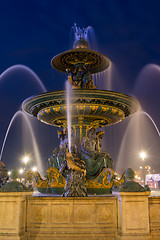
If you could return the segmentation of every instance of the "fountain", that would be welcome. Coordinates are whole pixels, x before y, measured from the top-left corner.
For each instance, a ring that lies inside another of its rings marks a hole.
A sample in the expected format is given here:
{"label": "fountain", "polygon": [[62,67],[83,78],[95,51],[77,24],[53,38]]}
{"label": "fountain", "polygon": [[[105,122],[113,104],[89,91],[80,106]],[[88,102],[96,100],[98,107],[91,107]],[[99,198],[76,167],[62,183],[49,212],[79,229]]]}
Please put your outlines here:
{"label": "fountain", "polygon": [[[109,193],[114,185],[118,186],[122,181],[122,178],[119,182],[114,179],[113,161],[109,154],[101,150],[102,140],[104,133],[100,129],[106,126],[115,124],[120,122],[125,118],[136,112],[139,108],[139,102],[133,97],[117,92],[97,89],[91,76],[103,71],[110,67],[110,60],[102,54],[88,48],[87,35],[87,29],[81,29],[74,25],[75,40],[73,45],[73,49],[67,51],[59,54],[52,59],[51,64],[57,70],[67,74],[68,81],[72,88],[71,93],[67,94],[64,90],[48,92],[26,99],[22,105],[23,110],[32,115],[44,123],[58,127],[62,129],[59,133],[60,143],[60,147],[54,150],[53,154],[48,161],[49,168],[47,171],[47,180],[43,180],[38,172],[34,173],[37,187],[40,192],[45,193],[62,193],[65,186],[69,183],[72,185],[77,178],[79,173],[85,181],[88,194],[100,194]],[[77,194],[77,190],[73,191],[69,190],[66,196],[83,196],[81,191]],[[71,112],[69,119],[67,112]],[[71,140],[69,140],[69,135],[71,135]],[[72,128],[69,130],[69,125]],[[70,122],[67,123],[68,118]],[[69,96],[69,102],[67,96]],[[79,187],[71,186],[75,188]]]}
{"label": "fountain", "polygon": [[[23,111],[18,111],[13,117],[8,127],[0,155],[2,157],[4,146],[10,128],[15,118],[22,115],[28,126],[29,130],[33,135],[33,130],[24,112],[28,113],[46,124],[59,127],[58,136],[60,143],[59,147],[54,150],[52,155],[48,159],[48,169],[46,175],[46,179],[43,179],[38,171],[34,172],[28,171],[27,175],[29,178],[34,176],[36,186],[40,194],[30,192],[24,185],[17,182],[13,187],[13,182],[6,183],[8,177],[6,167],[1,161],[1,175],[0,179],[1,183],[0,200],[1,209],[0,220],[0,238],[7,239],[23,240],[50,239],[77,239],[102,239],[132,240],[139,239],[159,239],[159,226],[160,199],[155,197],[149,197],[150,193],[149,188],[143,187],[138,183],[134,181],[135,173],[130,167],[123,174],[120,180],[116,180],[113,168],[113,161],[109,153],[102,150],[102,146],[104,134],[104,127],[119,123],[130,115],[134,114],[127,128],[121,143],[119,158],[123,159],[123,153],[126,148],[126,142],[129,143],[127,136],[131,129],[135,131],[131,138],[138,133],[141,126],[135,127],[136,118],[144,116],[153,123],[155,132],[159,136],[159,132],[158,128],[148,113],[141,111],[140,104],[135,98],[122,93],[111,91],[111,83],[108,84],[109,90],[101,90],[95,86],[95,81],[92,79],[97,79],[97,75],[102,76],[111,66],[111,62],[107,57],[100,53],[90,49],[87,40],[87,33],[90,28],[80,29],[75,24],[73,28],[75,36],[74,44],[72,49],[58,55],[53,58],[51,63],[54,68],[62,72],[67,74],[66,90],[47,92],[29,98],[24,101],[22,105]],[[32,135],[33,145],[35,145],[35,139]],[[122,164],[118,161],[117,167]],[[36,157],[39,161],[40,156]],[[135,143],[140,145],[138,141]],[[36,153],[38,149],[36,145]]]}

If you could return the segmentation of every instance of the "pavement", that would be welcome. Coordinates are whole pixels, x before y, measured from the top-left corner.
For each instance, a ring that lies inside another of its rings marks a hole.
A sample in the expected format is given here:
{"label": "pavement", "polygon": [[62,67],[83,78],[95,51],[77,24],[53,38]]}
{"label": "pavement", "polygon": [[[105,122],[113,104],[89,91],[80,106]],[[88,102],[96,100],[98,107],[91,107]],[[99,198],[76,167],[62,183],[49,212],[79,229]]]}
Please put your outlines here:
{"label": "pavement", "polygon": [[160,189],[151,189],[151,195],[149,196],[160,196]]}

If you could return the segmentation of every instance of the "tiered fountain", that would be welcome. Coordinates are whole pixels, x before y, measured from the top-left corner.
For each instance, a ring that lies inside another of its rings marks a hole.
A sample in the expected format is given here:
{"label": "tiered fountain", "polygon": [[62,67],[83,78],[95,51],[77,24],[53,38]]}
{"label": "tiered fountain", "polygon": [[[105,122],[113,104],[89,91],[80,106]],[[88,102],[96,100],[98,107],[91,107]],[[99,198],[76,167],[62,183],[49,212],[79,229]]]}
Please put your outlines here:
{"label": "tiered fountain", "polygon": [[[43,122],[61,128],[58,133],[60,140],[60,147],[54,150],[53,154],[48,160],[49,169],[47,171],[47,179],[43,180],[37,171],[35,174],[36,185],[39,191],[45,193],[56,193],[61,194],[63,191],[63,196],[87,196],[87,192],[94,194],[102,194],[110,192],[113,186],[118,186],[123,180],[123,176],[119,182],[114,179],[113,162],[108,153],[101,150],[101,142],[104,132],[99,129],[102,127],[118,123],[138,110],[139,106],[139,102],[133,97],[117,92],[97,89],[92,78],[93,74],[106,70],[110,65],[110,60],[105,56],[95,51],[88,48],[87,35],[87,29],[79,29],[75,24],[74,28],[75,36],[75,40],[73,45],[73,49],[69,50],[54,57],[51,62],[52,66],[57,70],[67,74],[68,82],[71,87],[71,92],[69,95],[70,104],[67,104],[67,96],[66,91],[62,90],[49,92],[29,98],[23,102],[23,110],[37,118]],[[70,123],[67,124],[67,111],[69,111],[70,116]],[[68,130],[71,125],[71,131]]]}

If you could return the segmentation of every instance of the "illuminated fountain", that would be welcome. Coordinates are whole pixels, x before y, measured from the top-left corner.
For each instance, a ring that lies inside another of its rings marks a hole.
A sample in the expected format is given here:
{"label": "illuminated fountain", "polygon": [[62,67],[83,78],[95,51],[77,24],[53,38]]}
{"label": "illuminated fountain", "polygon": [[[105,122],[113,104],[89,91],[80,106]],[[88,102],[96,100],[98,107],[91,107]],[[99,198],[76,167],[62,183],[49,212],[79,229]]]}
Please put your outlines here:
{"label": "illuminated fountain", "polygon": [[[60,147],[54,150],[53,154],[48,160],[49,169],[47,171],[47,179],[43,180],[38,172],[34,173],[35,177],[36,185],[39,191],[43,193],[56,193],[61,194],[65,189],[64,196],[83,196],[84,190],[82,186],[85,182],[88,193],[97,194],[109,193],[114,185],[118,186],[123,180],[123,178],[119,181],[114,180],[113,161],[108,153],[101,150],[101,141],[105,132],[100,130],[103,127],[121,122],[126,117],[128,117],[139,109],[139,102],[133,97],[117,92],[97,89],[91,76],[103,71],[110,67],[110,60],[105,56],[100,53],[88,48],[87,35],[88,28],[84,29],[77,28],[75,24],[74,28],[75,36],[75,40],[73,45],[73,49],[69,50],[54,57],[51,62],[52,66],[57,70],[67,74],[68,82],[72,90],[68,95],[70,100],[68,102],[66,91],[62,90],[58,91],[47,92],[34,97],[30,97],[23,102],[23,110],[37,118],[44,123],[61,128],[58,133],[60,140]],[[74,190],[80,188],[80,191]],[[69,130],[69,125],[72,128]],[[77,186],[74,186],[76,182]],[[69,190],[65,190],[69,187]]]}

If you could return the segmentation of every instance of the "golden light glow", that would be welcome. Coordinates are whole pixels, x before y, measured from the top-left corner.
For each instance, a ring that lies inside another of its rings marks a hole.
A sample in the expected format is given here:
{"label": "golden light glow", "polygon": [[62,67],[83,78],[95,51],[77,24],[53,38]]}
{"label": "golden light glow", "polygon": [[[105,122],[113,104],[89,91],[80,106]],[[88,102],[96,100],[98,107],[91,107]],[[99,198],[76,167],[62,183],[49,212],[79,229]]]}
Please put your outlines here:
{"label": "golden light glow", "polygon": [[143,162],[147,156],[146,152],[142,151],[140,154],[140,157],[142,158]]}
{"label": "golden light glow", "polygon": [[28,163],[29,159],[29,157],[28,156],[24,156],[23,159],[23,161],[26,165]]}
{"label": "golden light glow", "polygon": [[37,171],[37,169],[38,168],[34,167],[32,169],[33,172]]}
{"label": "golden light glow", "polygon": [[21,170],[20,168],[19,173],[22,174],[24,170],[22,168]]}

